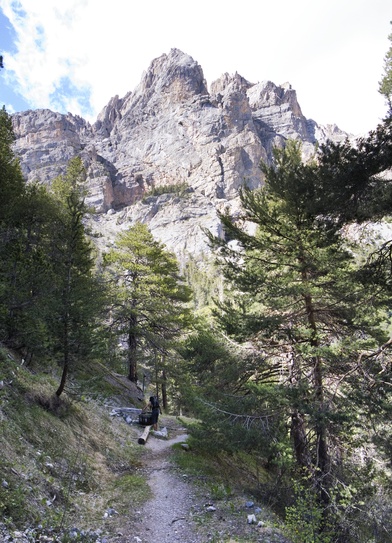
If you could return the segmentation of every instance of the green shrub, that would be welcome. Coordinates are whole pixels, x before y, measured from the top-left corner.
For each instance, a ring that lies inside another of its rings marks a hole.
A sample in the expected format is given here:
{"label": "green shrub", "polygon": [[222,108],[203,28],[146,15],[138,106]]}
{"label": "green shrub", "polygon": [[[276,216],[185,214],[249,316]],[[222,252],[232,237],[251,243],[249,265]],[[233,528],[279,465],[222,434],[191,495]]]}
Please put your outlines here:
{"label": "green shrub", "polygon": [[163,194],[173,194],[177,196],[183,197],[186,193],[189,186],[184,182],[182,183],[162,185],[157,187],[152,187],[150,191],[145,194],[143,201],[147,198],[151,196],[159,196]]}
{"label": "green shrub", "polygon": [[285,524],[287,532],[293,543],[331,543],[332,539],[329,531],[325,530],[324,521],[324,512],[317,498],[316,492],[312,488],[308,488],[300,483],[295,483],[294,487],[296,496],[294,504],[290,506],[286,507]]}

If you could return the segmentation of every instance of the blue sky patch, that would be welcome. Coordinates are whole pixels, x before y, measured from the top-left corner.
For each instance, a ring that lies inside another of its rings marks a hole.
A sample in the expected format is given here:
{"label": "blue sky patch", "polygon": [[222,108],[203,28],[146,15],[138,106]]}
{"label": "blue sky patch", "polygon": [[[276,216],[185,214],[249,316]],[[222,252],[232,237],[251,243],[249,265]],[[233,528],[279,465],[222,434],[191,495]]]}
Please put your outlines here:
{"label": "blue sky patch", "polygon": [[63,77],[53,93],[51,93],[50,98],[51,103],[55,106],[57,110],[64,113],[68,112],[67,105],[70,99],[77,101],[81,108],[83,116],[91,116],[93,113],[90,103],[91,95],[91,91],[88,86],[80,88],[73,84],[69,77]]}
{"label": "blue sky patch", "polygon": [[6,59],[7,53],[15,53],[16,51],[15,43],[16,39],[16,34],[12,25],[8,18],[7,18],[0,9],[0,54],[3,54],[4,58],[4,63],[6,63]]}
{"label": "blue sky patch", "polygon": [[24,111],[31,108],[28,102],[15,89],[15,84],[12,83],[7,76],[7,59],[11,56],[16,53],[17,49],[15,44],[17,37],[13,27],[11,23],[0,9],[0,54],[3,55],[3,60],[4,68],[0,73],[0,107],[5,106],[8,112],[12,113],[15,111]]}

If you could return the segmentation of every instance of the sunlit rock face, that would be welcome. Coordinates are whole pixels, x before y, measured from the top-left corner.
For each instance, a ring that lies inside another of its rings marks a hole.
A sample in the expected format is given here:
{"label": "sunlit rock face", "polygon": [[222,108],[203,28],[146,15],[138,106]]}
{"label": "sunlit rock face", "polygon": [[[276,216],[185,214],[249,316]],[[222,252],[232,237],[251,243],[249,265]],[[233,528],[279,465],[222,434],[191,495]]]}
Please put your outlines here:
{"label": "sunlit rock face", "polygon": [[80,156],[86,166],[89,192],[88,201],[95,211],[91,221],[102,245],[110,245],[119,231],[139,221],[147,223],[155,237],[182,258],[187,254],[198,255],[208,252],[205,229],[221,234],[217,211],[230,207],[234,212],[238,207],[238,190],[244,183],[253,188],[260,187],[263,181],[259,161],[270,162],[274,146],[283,146],[288,138],[301,139],[305,156],[312,154],[315,144],[331,139],[339,142],[348,135],[334,126],[322,127],[303,116],[295,92],[288,83],[279,86],[269,81],[253,84],[238,74],[224,74],[208,88],[201,66],[190,56],[176,49],[152,61],[136,89],[122,98],[113,97],[102,111],[93,125],[72,114],[64,115],[47,110],[29,111],[12,115],[16,137],[15,150],[20,159],[26,180],[47,183],[64,171],[70,158]]}

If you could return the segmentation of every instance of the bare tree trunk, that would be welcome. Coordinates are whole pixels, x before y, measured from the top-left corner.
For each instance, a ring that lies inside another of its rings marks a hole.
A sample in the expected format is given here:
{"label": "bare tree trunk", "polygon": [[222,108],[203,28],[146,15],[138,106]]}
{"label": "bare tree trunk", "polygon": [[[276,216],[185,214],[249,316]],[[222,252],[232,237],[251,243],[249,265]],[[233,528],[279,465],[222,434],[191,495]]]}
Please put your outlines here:
{"label": "bare tree trunk", "polygon": [[167,410],[167,381],[166,372],[164,368],[162,371],[162,387],[161,385],[162,391],[162,404],[165,411]]}
{"label": "bare tree trunk", "polygon": [[326,507],[329,503],[330,499],[328,490],[330,486],[330,461],[326,425],[324,421],[325,419],[325,409],[323,385],[322,364],[321,360],[317,357],[314,368],[314,375],[316,398],[318,412],[317,415],[317,423],[315,428],[317,441],[316,448],[316,467],[318,475],[317,486],[319,491],[319,495],[321,500]]}
{"label": "bare tree trunk", "polygon": [[70,356],[70,351],[69,347],[70,337],[70,301],[71,283],[72,275],[71,266],[72,260],[68,265],[66,281],[63,297],[63,335],[62,339],[63,361],[63,369],[60,384],[55,394],[58,397],[63,393],[69,370]]}
{"label": "bare tree trunk", "polygon": [[132,315],[129,320],[128,343],[128,379],[132,382],[137,383],[137,340],[135,332],[135,328],[137,323],[137,319],[136,316]]}
{"label": "bare tree trunk", "polygon": [[61,379],[59,386],[55,394],[58,398],[64,390],[65,385],[67,378],[69,367],[69,339],[68,324],[68,320],[66,317],[64,324],[63,348],[63,367]]}
{"label": "bare tree trunk", "polygon": [[291,437],[293,441],[294,449],[297,462],[299,466],[307,468],[310,472],[311,469],[311,458],[310,454],[307,440],[306,435],[306,428],[304,419],[302,414],[296,409],[291,416]]}
{"label": "bare tree trunk", "polygon": [[[330,463],[325,416],[324,388],[323,375],[323,362],[321,357],[315,356],[313,359],[313,381],[315,396],[315,405],[312,407],[317,411],[315,428],[316,436],[316,464],[315,462],[316,484],[318,489],[321,502],[326,506],[329,504],[330,500],[328,489],[330,485]],[[306,295],[305,299],[308,321],[310,327],[313,332],[313,337],[310,342],[313,347],[318,347],[317,328],[312,300],[310,295]]]}

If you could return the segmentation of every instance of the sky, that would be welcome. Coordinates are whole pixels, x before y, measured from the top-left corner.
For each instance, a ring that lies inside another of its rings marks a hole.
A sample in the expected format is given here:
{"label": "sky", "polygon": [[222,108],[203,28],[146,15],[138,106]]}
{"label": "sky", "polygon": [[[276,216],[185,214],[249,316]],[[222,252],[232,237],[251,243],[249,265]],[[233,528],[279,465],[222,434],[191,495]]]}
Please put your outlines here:
{"label": "sky", "polygon": [[336,124],[343,130],[355,135],[361,135],[375,128],[386,115],[387,109],[384,98],[378,91],[380,81],[384,73],[384,58],[391,44],[388,38],[392,31],[392,0],[242,0],[238,2],[223,0],[199,0],[192,2],[181,0],[0,0],[0,53],[4,58],[4,68],[0,74],[0,107],[4,105],[9,113],[31,109],[47,108],[64,113],[70,112],[92,122],[113,96],[122,97],[137,86],[152,60],[176,48],[191,56],[202,68],[208,85],[225,73],[238,73],[252,83],[269,80],[278,85],[289,82],[295,90],[303,115],[319,124]]}

